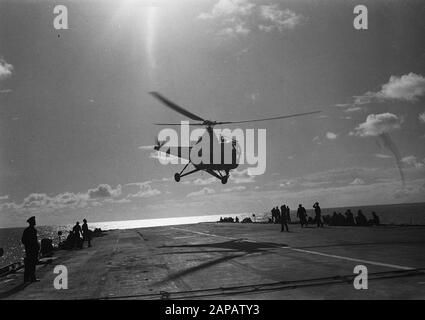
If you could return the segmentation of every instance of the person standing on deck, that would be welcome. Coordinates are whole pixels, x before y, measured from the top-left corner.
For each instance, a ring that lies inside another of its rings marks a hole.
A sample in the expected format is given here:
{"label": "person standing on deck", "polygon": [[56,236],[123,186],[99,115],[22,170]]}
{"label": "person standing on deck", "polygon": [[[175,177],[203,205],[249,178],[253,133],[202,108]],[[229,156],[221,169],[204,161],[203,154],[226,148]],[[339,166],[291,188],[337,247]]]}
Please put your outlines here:
{"label": "person standing on deck", "polygon": [[320,227],[323,227],[323,223],[321,217],[321,209],[318,202],[316,202],[313,206],[313,207],[315,210],[315,217],[318,229]]}
{"label": "person standing on deck", "polygon": [[79,223],[79,221],[77,221],[75,226],[73,228],[74,244],[77,248],[82,248],[82,243],[81,234],[82,232],[81,227]]}
{"label": "person standing on deck", "polygon": [[286,206],[286,213],[285,213],[287,218],[287,222],[290,223],[291,223],[290,209],[289,206],[290,205]]}
{"label": "person standing on deck", "polygon": [[380,221],[379,216],[376,216],[378,215],[374,212],[372,212],[373,219],[372,220],[374,225],[378,226],[380,225]]}
{"label": "person standing on deck", "polygon": [[83,238],[83,242],[82,247],[84,243],[84,241],[87,241],[88,243],[88,247],[91,247],[91,229],[90,231],[88,227],[87,220],[85,219],[83,219],[82,232]]}
{"label": "person standing on deck", "polygon": [[36,266],[38,259],[39,248],[40,249],[37,237],[37,230],[35,229],[36,221],[34,216],[28,219],[29,226],[24,231],[21,240],[25,247],[25,257],[24,262],[25,266],[24,277],[24,283],[29,282],[35,282],[40,281],[36,277],[35,273],[36,269]]}
{"label": "person standing on deck", "polygon": [[283,232],[286,227],[286,231],[289,232],[287,221],[287,210],[285,205],[282,205],[281,208],[281,215],[280,219],[281,225],[281,232]]}
{"label": "person standing on deck", "polygon": [[306,209],[301,205],[303,204],[299,204],[299,207],[297,211],[297,217],[299,218],[302,229],[305,226],[303,225],[307,225],[306,213]]}

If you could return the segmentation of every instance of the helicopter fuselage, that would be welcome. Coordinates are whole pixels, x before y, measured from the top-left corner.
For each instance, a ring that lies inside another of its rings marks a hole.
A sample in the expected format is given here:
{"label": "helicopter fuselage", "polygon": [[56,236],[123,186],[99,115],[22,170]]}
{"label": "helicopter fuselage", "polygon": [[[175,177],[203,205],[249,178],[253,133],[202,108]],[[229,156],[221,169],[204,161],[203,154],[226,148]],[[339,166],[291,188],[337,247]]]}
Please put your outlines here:
{"label": "helicopter fuselage", "polygon": [[230,140],[223,137],[218,138],[212,131],[207,129],[202,137],[191,147],[189,155],[189,160],[194,166],[196,168],[200,170],[222,170],[228,172],[231,170],[235,169],[239,166],[240,150],[239,145],[235,139]]}

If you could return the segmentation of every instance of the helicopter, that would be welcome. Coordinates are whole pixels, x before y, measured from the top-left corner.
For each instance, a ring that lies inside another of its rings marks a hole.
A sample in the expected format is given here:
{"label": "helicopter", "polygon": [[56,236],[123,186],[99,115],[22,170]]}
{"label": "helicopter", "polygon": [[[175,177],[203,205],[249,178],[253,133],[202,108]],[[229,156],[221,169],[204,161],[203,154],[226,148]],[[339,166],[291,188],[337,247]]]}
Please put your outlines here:
{"label": "helicopter", "polygon": [[[196,122],[190,122],[189,126],[196,126],[205,127],[204,134],[198,139],[196,143],[188,147],[178,146],[173,148],[169,147],[165,151],[161,149],[167,141],[156,140],[154,150],[186,160],[186,163],[182,170],[174,175],[175,182],[179,182],[181,178],[200,171],[206,172],[220,180],[223,184],[227,184],[231,170],[235,169],[239,166],[241,149],[237,140],[232,137],[230,138],[223,136],[218,137],[213,130],[215,126],[256,122],[292,118],[319,113],[322,111],[316,111],[287,115],[256,119],[237,121],[217,121],[207,120],[191,112],[172,101],[156,91],[151,91],[150,95],[167,107]],[[195,157],[197,159],[202,156],[203,149],[196,148],[197,145],[208,139],[209,143],[209,157],[206,155],[211,161],[194,161]],[[231,149],[231,161],[223,162],[223,151]],[[155,123],[155,125],[162,126],[181,126],[181,123]],[[213,161],[214,154],[221,153],[221,159],[218,163]],[[185,172],[190,164],[194,167],[191,171]],[[184,153],[188,159],[183,158]],[[182,149],[187,148],[186,153]]]}

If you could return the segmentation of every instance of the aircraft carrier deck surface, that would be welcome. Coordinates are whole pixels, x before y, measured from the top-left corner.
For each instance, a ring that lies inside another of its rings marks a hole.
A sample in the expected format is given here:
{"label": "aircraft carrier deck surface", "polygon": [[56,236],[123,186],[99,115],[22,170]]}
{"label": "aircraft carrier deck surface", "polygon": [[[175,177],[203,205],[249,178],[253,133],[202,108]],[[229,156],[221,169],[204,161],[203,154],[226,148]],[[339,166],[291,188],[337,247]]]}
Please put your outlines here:
{"label": "aircraft carrier deck surface", "polygon": [[[37,276],[42,281],[24,286],[22,271],[0,278],[0,298],[5,299],[425,299],[425,227],[417,226],[347,227],[303,228],[290,224],[290,233],[280,232],[280,225],[261,224],[201,223],[192,225],[167,226],[151,228],[107,231],[103,237],[94,238],[93,247],[69,251],[57,251],[51,264],[37,266]],[[356,290],[353,285],[353,270],[356,265],[365,265],[368,270],[368,290]],[[53,283],[57,275],[53,272],[55,265],[65,265],[68,270],[68,290],[55,290]]]}

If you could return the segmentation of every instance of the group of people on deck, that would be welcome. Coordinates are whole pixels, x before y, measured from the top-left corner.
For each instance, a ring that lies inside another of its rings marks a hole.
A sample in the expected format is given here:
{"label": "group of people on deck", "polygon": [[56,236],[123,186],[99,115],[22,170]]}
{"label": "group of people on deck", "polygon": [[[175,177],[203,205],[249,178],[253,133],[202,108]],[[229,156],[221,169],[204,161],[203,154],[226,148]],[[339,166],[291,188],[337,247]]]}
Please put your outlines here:
{"label": "group of people on deck", "polygon": [[67,240],[71,242],[75,248],[82,248],[85,241],[89,242],[88,243],[88,247],[91,247],[91,231],[88,227],[87,220],[83,218],[83,224],[81,227],[78,220],[69,234]]}
{"label": "group of people on deck", "polygon": [[281,223],[282,226],[281,231],[284,231],[285,228],[287,232],[288,231],[289,231],[288,227],[288,223],[292,222],[291,221],[290,210],[289,206],[283,205],[279,209],[278,205],[271,210],[272,216],[272,221],[275,223]]}
{"label": "group of people on deck", "polygon": [[[368,220],[361,210],[358,210],[356,218],[350,209],[346,211],[345,216],[340,213],[334,212],[332,216],[328,215],[322,216],[322,212],[319,204],[317,201],[313,206],[315,217],[308,217],[306,209],[300,203],[297,212],[297,217],[302,228],[315,223],[318,228],[323,228],[324,223],[331,226],[367,226],[380,225],[380,220],[378,216],[375,212],[372,212],[372,218]],[[272,219],[271,217],[271,222],[281,224],[281,232],[285,231],[289,232],[288,223],[291,223],[290,209],[288,205],[283,205],[279,208],[275,206],[271,211]]]}
{"label": "group of people on deck", "polygon": [[[290,209],[288,205],[282,205],[279,211],[279,207],[275,207],[271,210],[272,218],[272,223],[281,223],[281,232],[285,231],[289,232],[288,223],[291,223]],[[323,227],[323,223],[321,215],[321,211],[318,201],[313,206],[315,213],[315,219],[308,218],[306,209],[300,203],[297,212],[297,219],[298,217],[302,228],[310,223],[311,224],[315,222],[317,223],[317,227]]]}
{"label": "group of people on deck", "polygon": [[[35,227],[36,225],[36,218],[33,216],[28,219],[27,222],[30,225],[24,230],[21,241],[25,248],[25,253],[24,264],[25,268],[24,273],[24,283],[31,282],[35,282],[39,281],[36,277],[36,266],[38,262],[40,250],[40,245],[38,241],[37,230]],[[84,241],[88,241],[88,246],[91,247],[91,231],[88,227],[86,218],[85,220],[84,218],[82,228],[77,221],[72,231],[68,237],[72,238],[74,244],[82,248]]]}
{"label": "group of people on deck", "polygon": [[379,226],[380,224],[380,219],[376,213],[372,211],[372,218],[368,220],[361,210],[358,210],[356,218],[354,215],[348,208],[344,215],[341,213],[333,212],[333,215],[331,216],[328,215],[324,217],[326,223],[331,226],[370,226],[374,225]]}

